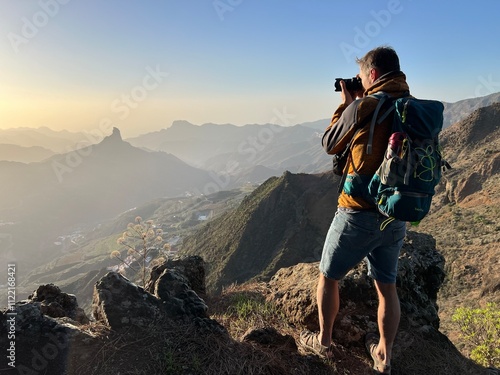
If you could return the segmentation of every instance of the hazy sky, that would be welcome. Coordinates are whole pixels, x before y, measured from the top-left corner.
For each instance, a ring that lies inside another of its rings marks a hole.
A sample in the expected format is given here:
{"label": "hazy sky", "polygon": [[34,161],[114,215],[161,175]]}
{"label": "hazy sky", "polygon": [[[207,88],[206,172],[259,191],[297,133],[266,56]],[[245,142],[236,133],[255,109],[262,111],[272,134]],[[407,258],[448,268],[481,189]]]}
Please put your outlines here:
{"label": "hazy sky", "polygon": [[353,77],[359,71],[355,59],[374,47],[384,44],[393,46],[398,53],[413,95],[452,102],[500,91],[500,1],[457,1],[391,0],[387,1],[279,0],[37,0],[0,0],[0,128],[47,126],[55,130],[66,129],[73,131],[98,129],[102,121],[110,121],[128,137],[168,127],[175,120],[185,120],[197,124],[208,122],[242,124],[272,122],[284,125],[329,118],[339,102],[339,94],[333,91],[334,77]]}

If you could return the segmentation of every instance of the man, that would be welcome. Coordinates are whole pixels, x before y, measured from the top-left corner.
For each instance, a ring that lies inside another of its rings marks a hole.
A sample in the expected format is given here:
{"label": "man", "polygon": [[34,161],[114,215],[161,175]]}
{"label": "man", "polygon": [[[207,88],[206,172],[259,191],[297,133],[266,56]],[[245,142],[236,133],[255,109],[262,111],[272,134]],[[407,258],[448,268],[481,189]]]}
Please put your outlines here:
{"label": "man", "polygon": [[340,305],[338,283],[349,271],[366,257],[368,261],[369,274],[374,280],[379,299],[378,314],[379,335],[367,334],[366,344],[374,361],[374,368],[378,373],[389,374],[392,349],[400,318],[400,307],[396,287],[397,264],[405,233],[406,224],[396,219],[380,229],[385,218],[378,213],[373,202],[363,197],[369,181],[382,161],[392,127],[391,115],[373,128],[373,134],[370,138],[371,121],[379,100],[368,95],[383,91],[392,97],[400,97],[410,95],[405,75],[400,71],[399,59],[395,51],[389,47],[380,47],[370,51],[362,58],[357,60],[360,70],[358,76],[361,80],[364,91],[347,92],[345,82],[341,81],[342,100],[322,138],[323,147],[328,154],[335,154],[343,150],[352,139],[350,159],[347,164],[348,174],[338,201],[338,208],[326,238],[319,268],[321,272],[317,288],[317,298],[320,332],[302,331],[300,341],[305,348],[323,357],[331,357],[333,325]]}

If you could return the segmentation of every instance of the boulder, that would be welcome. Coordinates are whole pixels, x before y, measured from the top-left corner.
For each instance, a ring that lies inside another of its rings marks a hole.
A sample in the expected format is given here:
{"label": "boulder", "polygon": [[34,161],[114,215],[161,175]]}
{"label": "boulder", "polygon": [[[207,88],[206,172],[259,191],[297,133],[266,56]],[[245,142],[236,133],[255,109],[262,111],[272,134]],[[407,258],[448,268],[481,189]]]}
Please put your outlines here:
{"label": "boulder", "polygon": [[204,274],[203,261],[198,257],[189,257],[182,260],[168,261],[152,269],[150,280],[144,289],[134,284],[118,273],[110,272],[96,283],[93,300],[93,316],[95,320],[104,324],[114,330],[119,330],[131,327],[145,327],[164,319],[187,322],[192,322],[203,330],[225,332],[224,328],[215,321],[209,318],[204,300],[192,289],[192,284],[199,292],[204,293]]}
{"label": "boulder", "polygon": [[187,281],[188,287],[201,296],[205,295],[206,291],[205,280],[205,262],[200,256],[190,256],[183,258],[177,258],[169,260],[160,265],[153,267],[150,275],[150,279],[146,285],[145,289],[153,294],[154,292],[154,286],[157,280],[166,269],[175,269],[182,274]]}
{"label": "boulder", "polygon": [[[436,301],[438,290],[444,279],[444,259],[435,249],[435,243],[431,236],[416,233],[408,231],[400,256],[397,285],[400,299],[404,324],[418,329],[429,326],[436,330],[440,327]],[[366,262],[362,263],[348,273],[344,279],[339,282],[341,305],[334,330],[334,338],[343,345],[359,342],[365,333],[376,330],[376,314],[378,302],[372,279],[368,276]],[[305,326],[314,332],[319,329],[316,301],[316,288],[319,271],[317,262],[314,263],[303,263],[279,270],[268,284],[269,292],[266,299],[274,302],[285,315],[290,323]]]}
{"label": "boulder", "polygon": [[95,320],[101,322],[114,330],[119,330],[123,328],[132,326],[145,327],[162,316],[161,311],[161,301],[147,292],[142,288],[134,284],[120,274],[114,272],[110,272],[95,284],[92,308],[92,314]]}
{"label": "boulder", "polygon": [[31,302],[40,304],[40,310],[42,314],[55,318],[67,317],[78,323],[83,324],[89,323],[89,320],[84,311],[78,305],[76,297],[74,295],[61,292],[60,288],[53,284],[46,284],[38,287],[28,298]]}
{"label": "boulder", "polygon": [[[36,301],[29,299],[17,303],[10,309],[0,311],[0,348],[3,353],[12,353],[11,359],[6,360],[16,369],[15,374],[70,374],[77,367],[79,361],[87,362],[92,360],[95,356],[95,344],[98,340],[92,335],[81,329],[81,324],[72,318],[63,315],[64,309],[60,307],[59,302]],[[47,288],[43,287],[38,289],[39,297],[46,292],[57,292],[51,296],[55,298],[62,296],[56,289],[51,286]],[[58,315],[60,317],[53,317],[47,314]],[[4,371],[10,367],[4,366]]]}
{"label": "boulder", "polygon": [[287,350],[291,352],[297,352],[297,346],[294,339],[291,335],[283,335],[278,332],[275,328],[271,327],[263,327],[265,328],[250,329],[239,339],[243,342],[249,342],[257,344],[266,348],[271,348]]}

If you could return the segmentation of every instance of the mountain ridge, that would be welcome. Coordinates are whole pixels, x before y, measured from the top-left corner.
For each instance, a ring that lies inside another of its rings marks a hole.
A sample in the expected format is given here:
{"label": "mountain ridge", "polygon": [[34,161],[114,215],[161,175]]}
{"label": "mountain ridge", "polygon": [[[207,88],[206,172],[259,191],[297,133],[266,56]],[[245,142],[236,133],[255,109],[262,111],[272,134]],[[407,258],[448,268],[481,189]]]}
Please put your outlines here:
{"label": "mountain ridge", "polygon": [[208,223],[195,234],[184,239],[181,253],[187,255],[202,255],[208,263],[207,280],[207,289],[217,291],[234,282],[242,283],[253,279],[268,278],[280,268],[292,265],[299,261],[317,261],[321,254],[321,243],[335,211],[337,200],[336,189],[332,189],[332,175],[328,173],[314,175],[285,173],[280,177],[273,177],[269,179],[243,200],[239,207]]}

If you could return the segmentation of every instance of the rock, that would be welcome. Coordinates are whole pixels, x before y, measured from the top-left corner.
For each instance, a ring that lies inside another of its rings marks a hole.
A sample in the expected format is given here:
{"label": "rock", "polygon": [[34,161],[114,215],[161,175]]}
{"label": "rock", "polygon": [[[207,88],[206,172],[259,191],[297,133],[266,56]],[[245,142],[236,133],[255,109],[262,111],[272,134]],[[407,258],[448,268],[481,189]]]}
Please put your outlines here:
{"label": "rock", "polygon": [[263,328],[255,329],[250,329],[241,337],[241,341],[246,342],[252,342],[268,348],[278,348],[290,351],[297,351],[297,346],[293,337],[289,335],[283,335],[278,332],[275,328],[271,327],[267,327]]}
{"label": "rock", "polygon": [[295,266],[280,269],[271,279],[269,283],[270,293],[266,299],[274,302],[279,310],[283,312],[291,324],[300,324],[304,325],[312,330],[318,328],[318,321],[315,292],[318,279],[318,263],[300,263]]}
{"label": "rock", "polygon": [[[206,304],[191,287],[194,286],[199,292],[204,292],[204,272],[201,258],[194,257],[161,265],[156,271],[161,270],[152,276],[150,287],[153,294],[134,284],[118,273],[110,272],[103,276],[94,287],[92,314],[98,324],[84,329],[80,325],[90,322],[88,318],[78,306],[75,296],[61,292],[60,288],[53,284],[41,285],[27,300],[16,303],[12,310],[0,310],[0,349],[6,353],[12,345],[7,333],[15,335],[16,368],[19,373],[28,374],[42,373],[51,374],[75,374],[77,369],[82,367],[82,361],[87,362],[97,358],[97,352],[102,354],[103,342],[113,334],[121,334],[125,337],[133,332],[132,328],[145,328],[155,323],[154,330],[161,330],[164,322],[166,327],[179,323],[191,323],[196,329],[197,334],[208,333],[216,333],[225,340],[230,340],[224,327],[208,317]],[[10,324],[8,319],[13,319],[14,323]]]}
{"label": "rock", "polygon": [[204,276],[203,261],[198,257],[190,257],[183,260],[168,261],[152,269],[150,280],[145,289],[134,284],[120,274],[113,272],[109,273],[96,283],[93,300],[93,317],[116,331],[129,327],[144,327],[154,324],[163,319],[193,323],[202,331],[225,332],[224,328],[217,322],[209,318],[204,300],[191,288],[193,284],[200,292],[204,292]]}
{"label": "rock", "polygon": [[[444,259],[435,249],[435,241],[429,236],[408,231],[399,260],[398,280],[397,282],[403,317],[409,326],[416,327],[427,325],[439,329],[436,299],[439,288],[444,279]],[[363,262],[348,273],[344,279],[339,282],[340,290],[341,306],[334,328],[334,339],[344,345],[360,341],[365,333],[376,329],[377,296],[372,279],[368,277],[366,264]],[[267,299],[274,302],[285,315],[291,324],[303,325],[315,332],[319,329],[316,301],[316,288],[319,271],[317,263],[303,263],[279,270],[268,284],[269,290]]]}
{"label": "rock", "polygon": [[456,203],[457,202],[461,202],[467,197],[482,189],[482,178],[479,173],[473,171],[469,176],[458,181],[454,193]]}
{"label": "rock", "polygon": [[166,269],[176,269],[184,276],[190,288],[199,295],[203,296],[206,292],[205,281],[205,273],[204,262],[202,258],[198,256],[190,256],[188,257],[169,260],[160,265],[153,267],[150,275],[150,279],[145,288],[148,291],[153,294],[154,292],[154,286],[157,280]]}
{"label": "rock", "polygon": [[92,314],[95,319],[109,326],[114,330],[132,326],[144,327],[148,325],[152,322],[162,317],[162,302],[156,297],[147,292],[142,288],[134,284],[120,274],[114,272],[110,272],[96,283],[93,298]]}
{"label": "rock", "polygon": [[[46,315],[45,312],[54,312],[46,308],[46,304],[28,299],[17,303],[13,310],[5,310],[0,312],[0,349],[6,353],[14,347],[16,373],[23,374],[68,374],[75,365],[75,361],[82,360],[87,361],[95,356],[93,345],[98,341],[92,336],[81,330],[78,322],[68,317],[56,318]],[[16,323],[14,332],[9,323],[10,318]],[[58,291],[54,288],[42,288],[46,291],[49,290]],[[78,359],[73,355],[78,352]],[[57,308],[57,315],[61,310]],[[7,335],[9,331],[9,341]]]}
{"label": "rock", "polygon": [[445,263],[443,256],[435,249],[435,240],[429,235],[408,231],[406,236],[404,245],[399,258],[398,277],[397,283],[400,300],[401,308],[411,326],[416,327],[430,325],[436,329],[439,329],[438,307],[436,302],[439,289],[444,281],[445,275],[444,267]]}
{"label": "rock", "polygon": [[36,302],[40,303],[40,309],[42,314],[55,318],[63,317],[67,317],[81,324],[88,324],[89,320],[84,311],[78,307],[77,299],[74,295],[61,292],[60,288],[53,284],[46,284],[38,287],[36,291],[27,298],[32,302]]}

